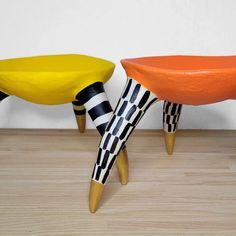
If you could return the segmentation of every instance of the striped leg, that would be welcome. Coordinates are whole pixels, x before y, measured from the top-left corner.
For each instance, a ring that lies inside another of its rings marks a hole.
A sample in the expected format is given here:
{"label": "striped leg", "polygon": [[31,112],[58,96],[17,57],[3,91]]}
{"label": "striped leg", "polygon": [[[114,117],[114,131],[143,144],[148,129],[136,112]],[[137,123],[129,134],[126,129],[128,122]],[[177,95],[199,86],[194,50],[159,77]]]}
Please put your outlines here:
{"label": "striped leg", "polygon": [[10,95],[8,95],[0,91],[0,102],[4,99]]}
{"label": "striped leg", "polygon": [[73,101],[72,104],[73,104],[73,108],[75,115],[79,131],[81,132],[79,133],[84,133],[86,125],[86,110],[83,104],[79,101]]}
{"label": "striped leg", "polygon": [[163,110],[163,128],[164,130],[165,140],[167,152],[170,156],[173,152],[174,145],[175,139],[175,133],[177,129],[179,118],[181,113],[182,105],[183,104],[178,104],[166,101],[164,101]]}
{"label": "striped leg", "polygon": [[[103,133],[104,135],[105,129],[111,117],[113,111],[111,106],[108,100],[105,92],[103,87],[103,83],[99,82],[98,82],[89,86],[79,93],[76,97],[77,100],[85,107],[94,123],[98,131],[101,135],[102,137]],[[120,180],[122,184],[127,184],[128,180],[128,172],[129,174],[128,165],[128,160],[127,153],[125,148],[125,146],[119,156],[117,163],[116,163],[119,174]]]}
{"label": "striped leg", "polygon": [[104,134],[101,140],[99,148],[97,161],[94,167],[90,189],[89,203],[90,211],[95,212],[99,203],[104,187],[117,156],[124,146],[128,138],[146,111],[153,103],[157,101],[156,97],[153,93],[149,91],[136,81],[130,78],[129,77],[127,83],[120,99],[112,117],[107,126]]}

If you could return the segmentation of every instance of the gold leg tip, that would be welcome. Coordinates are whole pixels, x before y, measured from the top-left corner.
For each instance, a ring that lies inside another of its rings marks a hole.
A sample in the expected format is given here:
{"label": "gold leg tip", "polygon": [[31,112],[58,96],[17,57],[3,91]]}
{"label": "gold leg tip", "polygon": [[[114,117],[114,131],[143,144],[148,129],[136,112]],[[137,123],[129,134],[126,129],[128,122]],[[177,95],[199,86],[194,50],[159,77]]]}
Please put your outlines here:
{"label": "gold leg tip", "polygon": [[129,178],[125,179],[120,180],[120,181],[122,185],[127,185],[128,183],[128,179]]}
{"label": "gold leg tip", "polygon": [[89,208],[91,213],[95,213],[97,210],[98,206],[100,202],[101,197],[104,189],[105,185],[104,185],[93,180],[92,180],[90,185],[89,202]]}
{"label": "gold leg tip", "polygon": [[172,155],[173,153],[173,149],[167,149],[167,153],[168,155]]}
{"label": "gold leg tip", "polygon": [[84,133],[85,131],[85,129],[81,130],[80,128],[79,131],[80,133]]}
{"label": "gold leg tip", "polygon": [[76,116],[77,125],[80,133],[84,133],[85,131],[86,122],[86,118],[85,115],[83,116]]}
{"label": "gold leg tip", "polygon": [[172,133],[164,132],[165,134],[165,140],[166,148],[168,155],[172,155],[173,153],[174,146],[175,140],[175,133]]}

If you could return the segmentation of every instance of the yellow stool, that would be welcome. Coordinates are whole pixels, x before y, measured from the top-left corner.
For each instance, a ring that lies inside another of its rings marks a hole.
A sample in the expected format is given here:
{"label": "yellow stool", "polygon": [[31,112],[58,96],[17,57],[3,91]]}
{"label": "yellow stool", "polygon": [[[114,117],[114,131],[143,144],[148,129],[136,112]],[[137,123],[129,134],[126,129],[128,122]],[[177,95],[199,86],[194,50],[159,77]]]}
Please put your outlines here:
{"label": "yellow stool", "polygon": [[[0,60],[0,101],[12,94],[13,95],[34,103],[50,105],[63,104],[72,101],[77,122],[80,132],[84,132],[85,126],[85,111],[87,110],[95,125],[100,134],[103,135],[106,126],[109,121],[113,111],[107,97],[102,84],[109,79],[114,71],[115,65],[111,62],[98,58],[82,55],[70,54],[72,55],[56,55],[40,56],[14,59]],[[118,169],[121,183],[126,184],[128,180],[128,161],[125,149],[123,149],[119,157],[119,161],[116,162]]]}

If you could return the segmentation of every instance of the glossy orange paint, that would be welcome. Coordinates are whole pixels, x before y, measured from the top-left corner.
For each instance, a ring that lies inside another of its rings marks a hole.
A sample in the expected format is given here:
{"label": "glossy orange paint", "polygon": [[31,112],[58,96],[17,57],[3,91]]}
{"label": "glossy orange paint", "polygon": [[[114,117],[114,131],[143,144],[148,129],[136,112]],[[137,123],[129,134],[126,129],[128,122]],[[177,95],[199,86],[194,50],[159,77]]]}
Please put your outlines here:
{"label": "glossy orange paint", "polygon": [[155,57],[146,57],[121,60],[121,63],[125,70],[128,76],[136,80],[149,90],[156,94],[159,99],[181,104],[197,105],[208,104],[230,99],[236,99],[236,56],[159,56]]}

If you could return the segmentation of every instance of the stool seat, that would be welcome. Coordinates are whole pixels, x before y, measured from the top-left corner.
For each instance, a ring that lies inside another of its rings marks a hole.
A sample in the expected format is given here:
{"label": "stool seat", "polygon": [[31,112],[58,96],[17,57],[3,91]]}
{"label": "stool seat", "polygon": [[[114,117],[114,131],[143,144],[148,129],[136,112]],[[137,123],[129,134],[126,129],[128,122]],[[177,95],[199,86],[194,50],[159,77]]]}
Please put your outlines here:
{"label": "stool seat", "polygon": [[236,99],[236,56],[158,56],[156,57],[149,57],[126,59],[121,60],[121,63],[125,70],[128,76],[134,79],[151,91],[161,100],[166,100],[175,103],[182,104],[197,105],[208,104],[221,101],[228,99]]}
{"label": "stool seat", "polygon": [[[85,130],[86,126],[86,111],[87,111],[100,135],[102,136],[105,132],[106,127],[112,115],[113,110],[107,97],[103,85],[111,76],[114,70],[115,66],[112,62],[97,58],[83,55],[65,54],[67,55],[56,55],[40,56],[14,59],[0,60],[0,102],[10,96],[11,94],[34,103],[53,105],[67,103],[72,103],[79,130],[82,134]],[[125,145],[124,144],[118,155],[116,164],[118,171],[121,184],[127,184],[129,173],[128,159]],[[93,212],[97,204],[97,198],[90,198],[90,208]]]}
{"label": "stool seat", "polygon": [[113,63],[102,59],[83,55],[73,54],[68,54],[64,55],[56,55],[40,56],[21,58],[2,60],[0,60],[0,90],[9,95],[14,95],[29,101],[40,104],[46,104],[50,105],[67,103],[75,100],[76,95],[82,90],[88,86],[96,82],[106,82],[111,76],[115,67]]}

